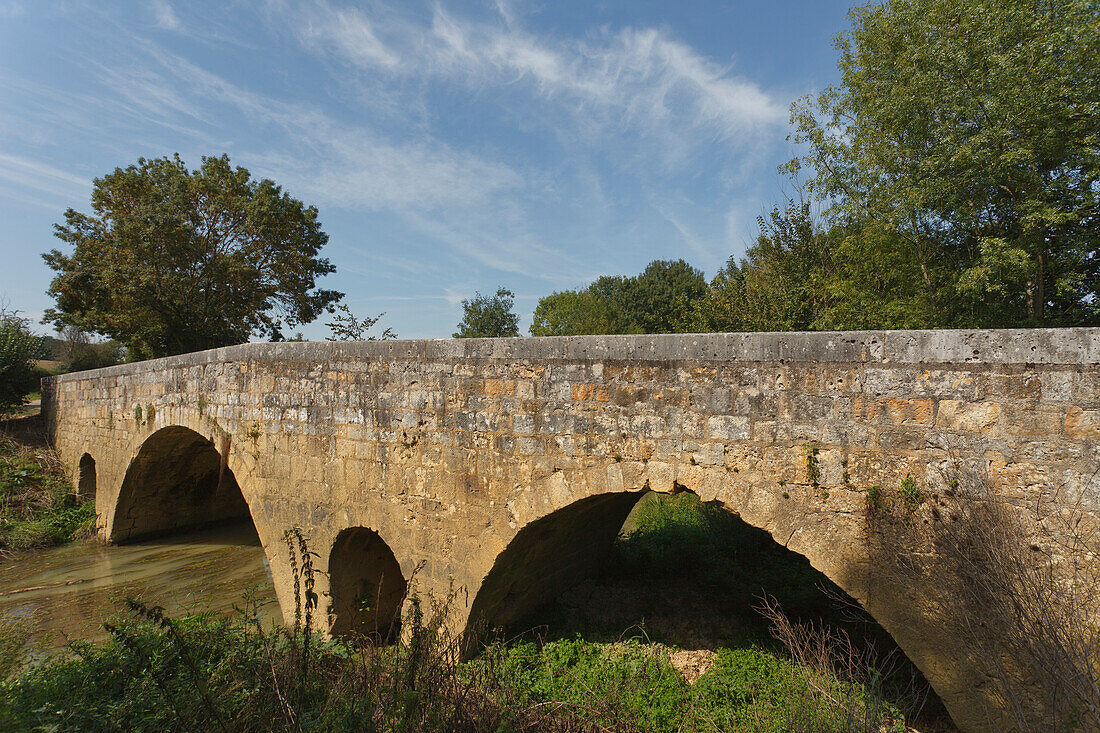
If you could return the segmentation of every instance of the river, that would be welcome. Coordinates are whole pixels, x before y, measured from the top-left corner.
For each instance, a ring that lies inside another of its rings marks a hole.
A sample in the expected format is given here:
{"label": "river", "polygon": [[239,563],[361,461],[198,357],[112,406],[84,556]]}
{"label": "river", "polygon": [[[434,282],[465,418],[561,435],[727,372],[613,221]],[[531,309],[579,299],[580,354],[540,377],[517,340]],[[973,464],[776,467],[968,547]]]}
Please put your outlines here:
{"label": "river", "polygon": [[232,614],[234,606],[243,606],[250,590],[255,600],[265,603],[259,615],[265,624],[277,622],[279,615],[267,561],[253,527],[249,524],[193,532],[177,537],[112,547],[95,543],[76,543],[0,559],[0,616],[29,618],[33,625],[31,648],[33,657],[61,649],[69,639],[105,639],[104,620],[113,614],[126,614],[122,601],[129,596],[149,604],[162,606],[173,616],[208,609]]}

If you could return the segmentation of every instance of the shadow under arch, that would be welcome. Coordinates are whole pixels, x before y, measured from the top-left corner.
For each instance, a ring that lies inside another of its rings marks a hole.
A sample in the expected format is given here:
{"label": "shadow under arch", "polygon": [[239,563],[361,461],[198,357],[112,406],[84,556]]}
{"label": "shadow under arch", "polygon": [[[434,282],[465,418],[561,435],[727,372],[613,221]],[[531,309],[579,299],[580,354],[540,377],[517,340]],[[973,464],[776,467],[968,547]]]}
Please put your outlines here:
{"label": "shadow under arch", "polygon": [[118,497],[108,538],[111,543],[123,543],[225,523],[252,520],[249,507],[234,476],[211,441],[197,432],[183,426],[169,426],[159,430],[146,439],[127,469]]}
{"label": "shadow under arch", "polygon": [[[635,509],[642,510],[651,499],[673,502],[678,499],[693,499],[704,513],[725,515],[718,521],[728,537],[736,538],[744,565],[768,561],[757,575],[731,574],[734,584],[742,586],[727,606],[719,606],[715,619],[702,619],[726,625],[724,615],[734,606],[739,614],[749,610],[756,618],[757,630],[767,638],[767,621],[759,615],[760,599],[767,598],[793,621],[835,626],[855,635],[854,644],[870,643],[869,651],[882,650],[889,665],[926,691],[925,710],[937,720],[949,719],[933,686],[907,655],[899,640],[884,628],[875,615],[830,576],[814,567],[809,558],[777,542],[770,533],[749,523],[721,501],[702,502],[696,493],[677,485],[671,493],[643,491],[598,495],[578,500],[525,526],[497,557],[471,604],[465,631],[465,657],[475,656],[485,635],[500,631],[521,635],[539,626],[539,638],[566,638],[597,631],[592,627],[567,626],[565,633],[555,628],[563,619],[558,601],[569,591],[589,581],[610,593],[639,590],[621,585],[622,578],[602,576],[606,569],[615,577],[632,559],[622,555],[635,538]],[[681,553],[697,528],[680,533],[681,546],[668,553],[664,568],[644,565],[644,584],[651,590],[667,583],[666,591],[690,602],[675,606],[671,619],[678,623],[698,621],[696,613],[719,584],[693,582],[714,579],[692,576],[692,567],[717,547]],[[705,639],[653,639],[686,649],[714,648],[761,641],[761,636],[733,638],[713,635]],[[605,622],[620,609],[606,607],[606,595],[575,595],[591,606],[585,610]],[[640,620],[651,638],[664,632],[650,625],[645,611],[640,617],[617,626],[608,638],[597,632],[596,639],[612,641]],[[725,556],[714,552],[712,566],[725,571]],[[768,581],[786,583],[788,592],[775,594]],[[890,661],[893,648],[904,657],[905,668]],[[653,536],[634,544],[652,550]],[[652,597],[642,596],[644,606]]]}
{"label": "shadow under arch", "polygon": [[336,537],[329,555],[329,570],[331,602],[329,610],[331,621],[330,630],[333,635],[367,635],[383,641],[392,638],[399,628],[401,610],[408,586],[395,555],[386,542],[373,530],[358,526],[342,530]]}
{"label": "shadow under arch", "polygon": [[83,500],[94,500],[96,497],[97,483],[96,472],[96,463],[93,457],[89,453],[85,452],[81,457],[78,464],[77,477],[77,495]]}
{"label": "shadow under arch", "polygon": [[500,555],[483,581],[471,605],[467,625],[468,649],[472,650],[474,640],[483,632],[512,625],[574,585],[599,573],[613,552],[615,540],[632,509],[648,490],[603,494],[582,499],[537,520],[521,529]]}

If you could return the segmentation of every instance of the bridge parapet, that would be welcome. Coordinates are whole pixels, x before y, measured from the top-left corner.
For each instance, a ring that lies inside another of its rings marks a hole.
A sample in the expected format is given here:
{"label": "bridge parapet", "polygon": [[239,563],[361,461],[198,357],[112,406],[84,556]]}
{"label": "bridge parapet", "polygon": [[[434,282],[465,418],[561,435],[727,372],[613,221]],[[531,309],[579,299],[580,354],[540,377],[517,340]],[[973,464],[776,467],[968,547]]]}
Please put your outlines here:
{"label": "bridge parapet", "polygon": [[[335,615],[351,613],[346,593],[365,582],[403,588],[410,577],[425,592],[461,588],[459,621],[507,622],[597,570],[640,491],[688,491],[725,506],[803,556],[864,605],[924,671],[963,728],[980,729],[991,702],[976,691],[983,671],[958,664],[960,642],[936,615],[945,588],[915,586],[892,571],[881,555],[882,528],[868,520],[869,489],[896,492],[910,480],[928,506],[960,475],[981,476],[981,486],[1019,506],[1043,496],[1094,519],[1100,509],[1095,473],[1100,461],[1100,328],[1017,331],[918,331],[755,334],[707,334],[368,342],[248,344],[51,378],[44,383],[43,407],[62,460],[83,477],[90,466],[102,534],[113,542],[238,515],[246,503],[267,552],[283,609],[293,609],[282,532],[299,525],[329,566]],[[343,628],[380,620],[335,619]]]}

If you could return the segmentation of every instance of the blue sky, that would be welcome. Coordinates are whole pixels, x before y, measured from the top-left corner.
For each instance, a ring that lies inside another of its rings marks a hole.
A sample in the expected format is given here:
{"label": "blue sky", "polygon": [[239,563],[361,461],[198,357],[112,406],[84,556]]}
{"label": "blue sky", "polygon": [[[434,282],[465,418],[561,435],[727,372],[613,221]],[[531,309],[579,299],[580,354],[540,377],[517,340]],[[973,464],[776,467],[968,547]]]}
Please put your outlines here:
{"label": "blue sky", "polygon": [[[684,258],[712,275],[731,254],[741,254],[756,232],[755,219],[780,198],[784,182],[775,169],[795,152],[786,141],[790,101],[837,81],[832,37],[846,28],[850,2],[823,0],[756,2],[574,2],[523,0],[472,2],[350,2],[342,0],[83,2],[79,0],[0,0],[0,292],[12,307],[36,317],[52,302],[45,294],[51,275],[39,254],[61,244],[51,233],[66,207],[88,212],[91,180],[121,165],[177,152],[194,168],[203,155],[228,153],[233,163],[282,184],[290,194],[317,207],[330,241],[324,252],[338,269],[321,284],[344,291],[354,313],[378,314],[404,338],[447,337],[461,317],[461,299],[505,285],[515,292],[524,330],[539,296],[588,283],[601,274],[635,274],[653,259]],[[326,335],[323,318],[301,330],[312,339]]]}

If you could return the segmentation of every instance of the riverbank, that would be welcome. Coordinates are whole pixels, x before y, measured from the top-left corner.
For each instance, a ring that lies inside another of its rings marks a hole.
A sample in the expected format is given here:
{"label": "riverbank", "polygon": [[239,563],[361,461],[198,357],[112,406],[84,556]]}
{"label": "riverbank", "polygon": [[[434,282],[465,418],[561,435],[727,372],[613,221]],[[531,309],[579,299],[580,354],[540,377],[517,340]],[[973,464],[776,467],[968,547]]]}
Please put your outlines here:
{"label": "riverbank", "polygon": [[80,500],[76,495],[71,480],[46,440],[40,417],[36,415],[5,420],[0,424],[0,556],[31,549],[60,545],[77,538],[89,536],[94,529],[94,503]]}

